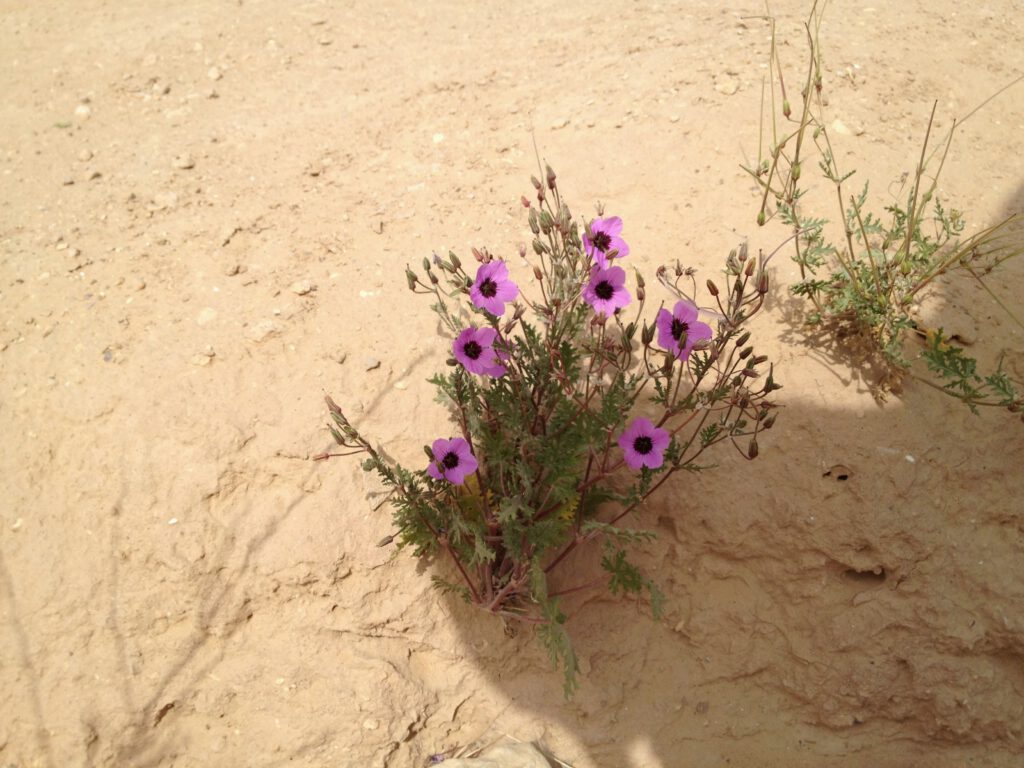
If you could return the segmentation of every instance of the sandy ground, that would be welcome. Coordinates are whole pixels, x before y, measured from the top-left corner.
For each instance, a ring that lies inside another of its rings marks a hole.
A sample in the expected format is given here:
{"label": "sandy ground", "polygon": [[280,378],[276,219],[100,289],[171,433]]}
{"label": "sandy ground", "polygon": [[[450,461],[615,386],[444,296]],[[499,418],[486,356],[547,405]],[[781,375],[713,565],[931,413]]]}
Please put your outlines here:
{"label": "sandy ground", "polygon": [[[586,677],[570,704],[537,643],[433,592],[423,565],[375,546],[392,528],[353,464],[309,461],[329,444],[322,395],[328,392],[399,459],[421,463],[420,446],[448,428],[426,379],[447,357],[427,306],[408,293],[400,268],[433,252],[488,245],[526,282],[527,269],[513,254],[527,232],[519,200],[535,167],[533,137],[580,214],[600,200],[625,220],[634,264],[648,271],[675,257],[711,276],[727,250],[749,236],[752,248],[774,248],[782,230],[754,226],[755,193],[737,165],[754,154],[768,35],[760,3],[375,3],[247,0],[0,2],[0,611],[0,762],[5,766],[421,766],[434,753],[504,733],[543,741],[576,768],[708,766],[1008,766],[1024,764],[1023,427],[1001,412],[978,417],[920,385],[879,406],[856,366],[802,331],[783,289],[759,326],[758,348],[777,359],[785,409],[752,465],[723,453],[719,470],[679,480],[640,516],[661,535],[640,557],[668,593],[667,618],[656,624],[641,606],[596,594],[573,602],[571,625]],[[838,151],[879,193],[913,165],[934,99],[941,129],[1024,70],[1024,15],[1019,1],[834,3],[822,31],[830,115],[848,127]],[[976,227],[1024,206],[1024,86],[1017,86],[962,126],[941,187]],[[1022,336],[977,286],[951,280],[934,303],[986,363],[1005,351],[1010,369],[1024,375]],[[802,63],[804,2],[773,3],[793,82]],[[1020,302],[1024,267],[1014,264],[994,286],[1005,301]],[[795,269],[778,259],[776,284],[793,281]]]}

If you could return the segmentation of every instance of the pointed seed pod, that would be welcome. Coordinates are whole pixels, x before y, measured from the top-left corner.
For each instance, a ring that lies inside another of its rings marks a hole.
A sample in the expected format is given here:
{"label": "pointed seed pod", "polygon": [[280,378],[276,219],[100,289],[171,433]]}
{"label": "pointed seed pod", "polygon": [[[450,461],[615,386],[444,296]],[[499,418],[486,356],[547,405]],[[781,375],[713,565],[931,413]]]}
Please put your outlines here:
{"label": "pointed seed pod", "polygon": [[752,438],[748,447],[747,454],[748,458],[755,459],[758,455],[759,451],[757,442],[756,438]]}
{"label": "pointed seed pod", "polygon": [[717,297],[719,294],[719,289],[712,280],[708,279],[707,282],[707,288],[709,292],[713,297]]}

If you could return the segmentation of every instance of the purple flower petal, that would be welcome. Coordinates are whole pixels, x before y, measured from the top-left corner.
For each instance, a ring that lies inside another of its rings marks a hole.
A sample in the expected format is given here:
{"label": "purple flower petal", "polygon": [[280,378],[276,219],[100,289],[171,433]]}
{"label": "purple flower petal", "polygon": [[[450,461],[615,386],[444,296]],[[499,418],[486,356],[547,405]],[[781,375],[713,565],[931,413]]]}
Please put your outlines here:
{"label": "purple flower petal", "polygon": [[713,332],[710,326],[698,320],[698,309],[688,302],[678,301],[672,312],[662,307],[655,320],[658,331],[658,344],[681,360],[687,359],[696,343],[713,338]]}
{"label": "purple flower petal", "polygon": [[624,257],[629,254],[629,247],[620,235],[623,225],[620,217],[610,217],[592,221],[589,226],[590,234],[584,234],[584,250],[595,262],[599,266],[605,269],[608,265],[608,254],[613,251],[617,252],[616,258]]}
{"label": "purple flower petal", "polygon": [[426,470],[429,475],[438,480],[443,479],[456,485],[462,485],[466,476],[476,471],[478,467],[477,461],[473,455],[467,441],[463,438],[453,438],[449,440],[441,439],[435,440],[431,448],[434,458]]}
{"label": "purple flower petal", "polygon": [[631,297],[625,287],[626,272],[620,267],[611,267],[605,268],[595,265],[591,270],[591,277],[587,285],[583,287],[582,295],[585,301],[592,306],[597,314],[603,314],[610,317],[615,311],[628,305],[631,301]]}
{"label": "purple flower petal", "polygon": [[654,426],[650,421],[644,418],[635,418],[619,437],[618,444],[623,451],[625,463],[633,470],[638,470],[645,466],[652,469],[656,469],[663,465],[664,459],[663,455],[670,442],[671,438],[667,431]]}
{"label": "purple flower petal", "polygon": [[504,367],[500,365],[498,354],[494,347],[494,342],[498,336],[495,328],[478,328],[471,326],[460,332],[459,336],[454,340],[452,348],[454,357],[468,372],[479,375],[500,376],[506,372]]}
{"label": "purple flower petal", "polygon": [[501,316],[505,310],[505,302],[514,300],[519,292],[516,284],[510,280],[507,267],[503,261],[497,260],[481,265],[478,269],[477,274],[470,289],[470,295],[471,301],[475,306],[496,316]]}

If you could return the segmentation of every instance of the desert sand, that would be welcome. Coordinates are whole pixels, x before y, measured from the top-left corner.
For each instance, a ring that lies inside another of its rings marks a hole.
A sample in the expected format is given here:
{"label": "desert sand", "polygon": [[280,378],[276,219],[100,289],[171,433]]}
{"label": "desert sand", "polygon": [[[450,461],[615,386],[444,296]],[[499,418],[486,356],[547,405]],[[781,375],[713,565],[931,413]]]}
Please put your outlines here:
{"label": "desert sand", "polygon": [[[376,544],[393,531],[388,510],[354,462],[310,460],[330,445],[323,395],[331,394],[362,429],[406,464],[423,464],[421,446],[449,428],[427,378],[444,364],[450,341],[438,336],[428,304],[407,291],[402,268],[433,253],[487,246],[526,284],[530,272],[515,250],[529,235],[519,195],[530,194],[538,147],[579,216],[593,216],[598,201],[624,219],[632,264],[647,273],[676,258],[711,278],[732,246],[772,250],[787,236],[781,226],[756,227],[757,188],[738,166],[755,158],[769,35],[762,3],[494,3],[10,0],[0,4],[0,654],[0,763],[6,766],[419,766],[481,739],[538,740],[575,768],[1012,766],[1024,764],[1024,424],[1002,411],[974,414],[915,382],[882,403],[871,395],[871,373],[801,326],[802,306],[785,291],[798,273],[785,254],[773,260],[773,301],[756,326],[755,346],[777,362],[779,417],[754,463],[722,450],[715,471],[680,477],[633,522],[660,534],[638,557],[667,593],[666,618],[652,621],[646,606],[594,592],[568,602],[583,686],[569,703],[543,650],[525,630],[509,638],[498,621],[435,592],[428,577],[434,566]],[[915,163],[933,102],[940,131],[1024,71],[1024,12],[1019,2],[839,2],[828,8],[821,34],[829,112],[842,161],[884,201]],[[990,102],[959,129],[939,190],[975,229],[1024,208],[1024,84]],[[1024,377],[1022,333],[975,282],[947,279],[925,306],[983,362]],[[806,2],[773,2],[786,72],[795,84],[804,65]],[[990,284],[1005,302],[1020,306],[1024,264],[1012,263]]]}

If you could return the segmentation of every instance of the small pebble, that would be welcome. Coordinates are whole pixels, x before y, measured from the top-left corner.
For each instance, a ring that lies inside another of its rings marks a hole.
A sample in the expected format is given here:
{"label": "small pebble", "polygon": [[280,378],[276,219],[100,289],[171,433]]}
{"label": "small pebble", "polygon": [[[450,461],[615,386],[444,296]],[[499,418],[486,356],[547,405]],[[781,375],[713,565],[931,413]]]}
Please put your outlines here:
{"label": "small pebble", "polygon": [[382,362],[376,358],[370,357],[365,359],[365,370],[370,371],[379,368]]}
{"label": "small pebble", "polygon": [[11,530],[16,531],[20,529],[23,525],[23,518],[18,517],[15,521],[11,526]]}
{"label": "small pebble", "polygon": [[309,280],[295,281],[290,287],[290,290],[297,295],[302,296],[310,293],[316,288]]}
{"label": "small pebble", "polygon": [[91,149],[86,148],[81,150],[78,156],[79,161],[84,162],[91,160],[95,156]]}
{"label": "small pebble", "polygon": [[65,186],[69,186],[74,185],[75,181],[74,182],[74,178],[69,176],[70,177],[65,177],[62,183]]}
{"label": "small pebble", "polygon": [[75,117],[81,120],[87,119],[91,114],[91,108],[88,104],[82,103],[77,106],[74,111]]}
{"label": "small pebble", "polygon": [[363,721],[362,726],[365,730],[372,731],[377,730],[380,726],[380,721],[376,719],[368,718]]}
{"label": "small pebble", "polygon": [[246,336],[255,343],[261,343],[281,333],[281,326],[273,320],[266,319],[260,321],[248,329]]}
{"label": "small pebble", "polygon": [[177,206],[178,200],[178,195],[172,191],[165,191],[155,194],[153,198],[152,210],[158,210],[171,209]]}
{"label": "small pebble", "polygon": [[832,130],[837,134],[842,135],[851,135],[852,131],[840,120],[836,118],[831,125]]}
{"label": "small pebble", "polygon": [[551,130],[558,130],[566,127],[570,122],[568,118],[563,117],[555,120],[551,124]]}
{"label": "small pebble", "polygon": [[739,90],[739,83],[737,78],[727,74],[722,76],[716,77],[715,84],[715,90],[724,95],[733,95]]}
{"label": "small pebble", "polygon": [[172,526],[178,524],[178,521],[179,522],[177,518],[172,518],[168,520],[168,525]]}
{"label": "small pebble", "polygon": [[197,315],[196,321],[199,326],[204,327],[214,322],[217,318],[218,314],[216,310],[210,307],[205,307]]}
{"label": "small pebble", "polygon": [[191,154],[187,153],[177,156],[173,159],[172,164],[174,168],[185,170],[194,168],[195,162]]}
{"label": "small pebble", "polygon": [[216,81],[220,80],[222,76],[221,70],[217,66],[213,66],[208,69],[207,73],[207,77],[211,80]]}
{"label": "small pebble", "polygon": [[236,263],[230,264],[224,268],[223,273],[227,276],[234,276],[244,271],[242,266]]}

